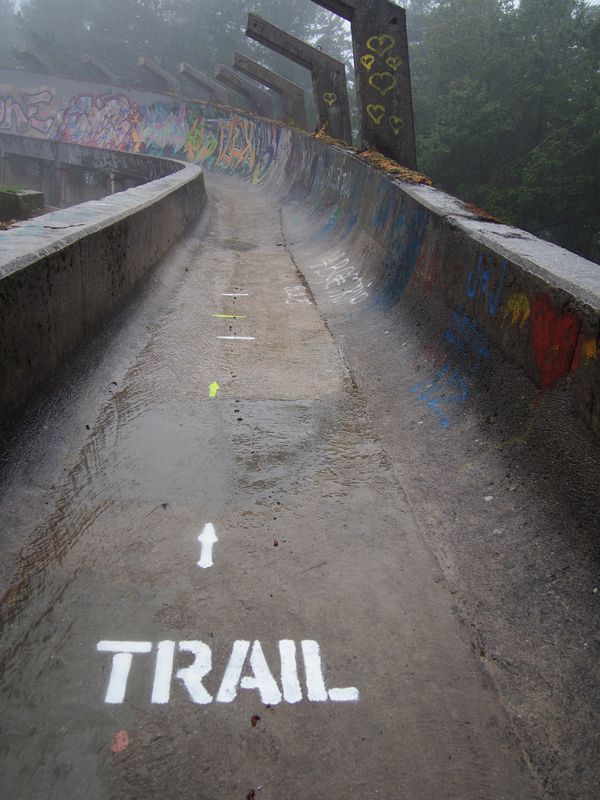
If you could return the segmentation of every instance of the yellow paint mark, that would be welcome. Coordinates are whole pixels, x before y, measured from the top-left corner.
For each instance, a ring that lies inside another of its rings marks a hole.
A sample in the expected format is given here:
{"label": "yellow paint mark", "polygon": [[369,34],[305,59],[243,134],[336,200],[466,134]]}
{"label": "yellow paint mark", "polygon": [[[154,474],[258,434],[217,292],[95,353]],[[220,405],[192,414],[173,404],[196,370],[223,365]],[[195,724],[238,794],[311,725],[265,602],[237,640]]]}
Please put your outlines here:
{"label": "yellow paint mark", "polygon": [[367,112],[368,114],[375,124],[379,125],[381,122],[386,112],[386,108],[382,105],[376,104],[368,104],[367,107]]}
{"label": "yellow paint mark", "polygon": [[370,37],[367,42],[367,48],[378,55],[383,56],[396,45],[395,38],[388,34]]}
{"label": "yellow paint mark", "polygon": [[391,56],[386,59],[386,65],[392,69],[397,72],[404,61],[398,56]]}
{"label": "yellow paint mark", "polygon": [[338,99],[336,94],[332,92],[327,92],[322,95],[322,96],[325,103],[330,107],[334,105]]}
{"label": "yellow paint mark", "polygon": [[395,134],[398,135],[405,126],[405,121],[400,117],[396,115],[390,116],[390,126]]}
{"label": "yellow paint mark", "polygon": [[378,72],[370,74],[369,83],[380,95],[384,96],[391,91],[397,86],[397,81],[394,75],[389,72]]}
{"label": "yellow paint mark", "polygon": [[246,315],[241,315],[219,314],[214,314],[212,315],[214,318],[225,319],[246,319]]}
{"label": "yellow paint mark", "polygon": [[460,471],[469,470],[493,453],[506,450],[509,446],[528,445],[530,437],[537,419],[538,413],[538,405],[535,401],[531,407],[530,417],[526,427],[522,433],[502,442],[494,444],[487,448],[474,459],[465,463],[462,467]]}
{"label": "yellow paint mark", "polygon": [[585,361],[586,367],[591,360],[596,360],[598,356],[598,348],[596,339],[588,339],[583,342],[582,348],[583,354]]}
{"label": "yellow paint mark", "polygon": [[220,388],[220,385],[215,380],[209,387],[209,398],[213,399],[216,398],[218,392]]}
{"label": "yellow paint mark", "polygon": [[529,298],[524,293],[519,293],[511,296],[508,300],[504,317],[505,321],[511,315],[511,325],[520,324],[521,329],[526,324],[531,314],[531,308]]}
{"label": "yellow paint mark", "polygon": [[364,68],[370,71],[375,63],[375,56],[371,54],[365,54],[360,58],[360,62]]}

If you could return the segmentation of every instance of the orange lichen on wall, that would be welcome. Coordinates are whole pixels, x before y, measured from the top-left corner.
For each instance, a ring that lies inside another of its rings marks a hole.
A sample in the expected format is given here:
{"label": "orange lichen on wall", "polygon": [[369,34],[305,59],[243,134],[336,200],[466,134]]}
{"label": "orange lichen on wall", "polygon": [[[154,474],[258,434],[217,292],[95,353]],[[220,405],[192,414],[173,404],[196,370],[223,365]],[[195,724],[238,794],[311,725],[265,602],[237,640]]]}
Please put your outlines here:
{"label": "orange lichen on wall", "polygon": [[381,171],[390,175],[403,181],[430,186],[433,185],[432,181],[426,176],[420,173],[402,166],[391,159],[375,151],[364,151],[358,154],[364,160]]}
{"label": "orange lichen on wall", "polygon": [[327,132],[326,126],[324,126],[312,135],[314,138],[327,144],[344,150],[348,152],[352,152],[375,168],[393,177],[407,182],[431,186],[433,185],[432,181],[426,176],[420,173],[402,166],[393,160],[376,151],[369,150],[365,151],[357,151],[346,143],[330,136]]}

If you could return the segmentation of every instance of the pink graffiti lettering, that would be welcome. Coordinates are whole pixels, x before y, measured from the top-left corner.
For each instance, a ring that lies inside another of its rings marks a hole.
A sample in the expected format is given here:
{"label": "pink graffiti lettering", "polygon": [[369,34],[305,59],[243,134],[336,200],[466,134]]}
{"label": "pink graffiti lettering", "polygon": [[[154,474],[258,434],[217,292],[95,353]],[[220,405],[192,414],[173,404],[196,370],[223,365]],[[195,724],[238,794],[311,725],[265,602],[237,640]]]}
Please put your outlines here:
{"label": "pink graffiti lettering", "polygon": [[129,100],[124,94],[110,96],[88,95],[79,95],[70,99],[64,112],[56,136],[61,141],[97,147],[137,152],[140,148],[142,140],[138,127],[141,117],[136,103]]}
{"label": "pink graffiti lettering", "polygon": [[43,116],[44,110],[39,107],[51,104],[54,95],[49,91],[46,90],[31,94],[23,94],[23,103],[10,96],[0,99],[0,130],[14,131],[19,134],[26,134],[31,128],[47,135],[55,121],[52,117]]}

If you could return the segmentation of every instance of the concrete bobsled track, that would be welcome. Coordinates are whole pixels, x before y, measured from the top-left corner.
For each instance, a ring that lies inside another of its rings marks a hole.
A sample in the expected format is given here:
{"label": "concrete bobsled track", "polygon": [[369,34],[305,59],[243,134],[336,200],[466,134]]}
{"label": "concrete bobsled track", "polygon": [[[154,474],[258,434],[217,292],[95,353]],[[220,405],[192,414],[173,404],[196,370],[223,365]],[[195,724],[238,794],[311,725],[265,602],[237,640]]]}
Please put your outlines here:
{"label": "concrete bobsled track", "polygon": [[[125,138],[90,141],[89,128],[77,122],[86,144],[188,159],[205,167],[207,202],[159,264],[140,274],[127,303],[103,308],[103,325],[54,371],[44,393],[21,409],[21,423],[5,435],[0,513],[3,533],[0,753],[2,796],[24,800],[193,798],[197,800],[363,798],[411,800],[593,800],[599,783],[598,491],[598,267],[523,232],[492,222],[432,188],[395,181],[350,152],[266,121],[214,106],[195,107],[153,129],[148,110],[136,108],[136,129]],[[65,107],[43,136],[67,139]],[[45,225],[84,213],[86,205],[44,217]],[[26,224],[0,234],[0,246],[20,240]],[[38,224],[38,243],[56,233]],[[126,202],[129,191],[105,201]]]}

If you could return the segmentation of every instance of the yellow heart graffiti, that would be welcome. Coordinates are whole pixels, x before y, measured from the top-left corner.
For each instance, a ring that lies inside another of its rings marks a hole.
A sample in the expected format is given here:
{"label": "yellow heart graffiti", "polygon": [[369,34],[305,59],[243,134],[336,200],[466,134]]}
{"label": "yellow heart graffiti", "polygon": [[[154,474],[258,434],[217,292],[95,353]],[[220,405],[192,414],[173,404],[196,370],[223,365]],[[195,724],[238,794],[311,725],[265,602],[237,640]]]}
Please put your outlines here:
{"label": "yellow heart graffiti", "polygon": [[394,47],[396,43],[394,38],[388,34],[370,37],[367,42],[367,48],[378,55],[382,56]]}
{"label": "yellow heart graffiti", "polygon": [[398,135],[405,126],[405,121],[400,117],[396,115],[390,116],[390,126],[395,134]]}
{"label": "yellow heart graffiti", "polygon": [[391,56],[386,59],[386,63],[389,67],[395,71],[398,71],[403,62],[401,58],[397,56]]}
{"label": "yellow heart graffiti", "polygon": [[367,112],[368,114],[375,124],[379,125],[381,122],[386,112],[386,108],[382,105],[376,104],[368,104],[367,107]]}
{"label": "yellow heart graffiti", "polygon": [[371,54],[364,54],[360,59],[361,64],[368,70],[372,70],[371,69],[375,61],[375,56]]}
{"label": "yellow heart graffiti", "polygon": [[337,99],[337,95],[335,93],[331,92],[327,92],[323,94],[323,99],[326,104],[331,107],[332,106],[336,103]]}
{"label": "yellow heart graffiti", "polygon": [[370,75],[369,80],[369,84],[380,94],[384,96],[395,88],[397,84],[397,81],[393,74],[388,72],[378,72]]}

